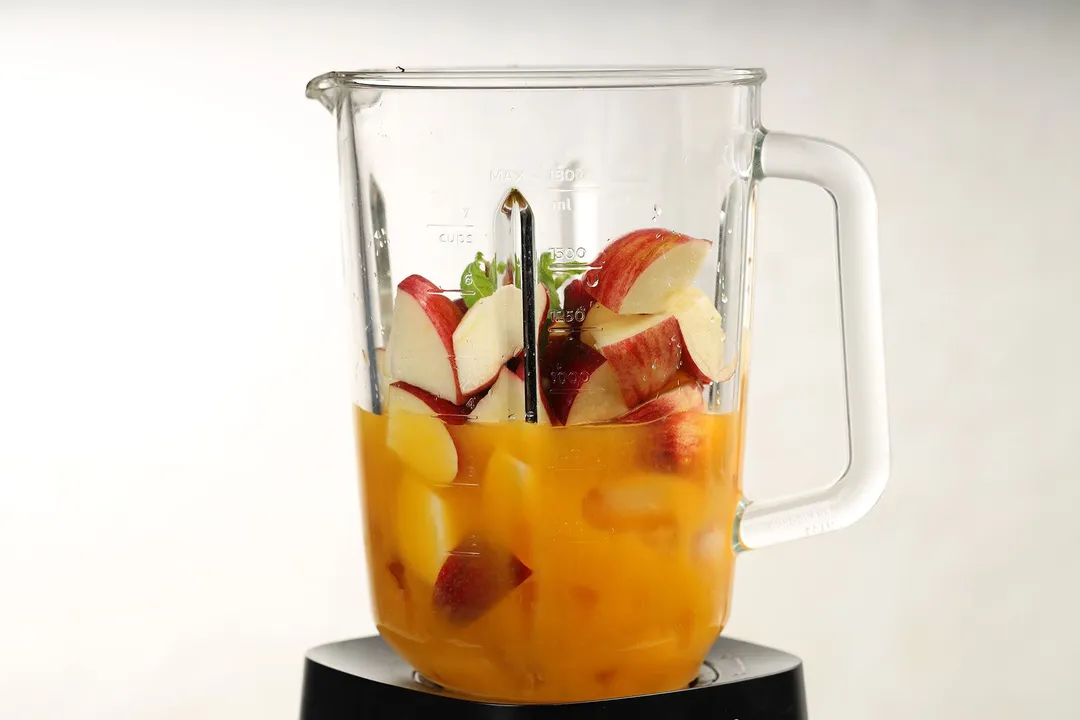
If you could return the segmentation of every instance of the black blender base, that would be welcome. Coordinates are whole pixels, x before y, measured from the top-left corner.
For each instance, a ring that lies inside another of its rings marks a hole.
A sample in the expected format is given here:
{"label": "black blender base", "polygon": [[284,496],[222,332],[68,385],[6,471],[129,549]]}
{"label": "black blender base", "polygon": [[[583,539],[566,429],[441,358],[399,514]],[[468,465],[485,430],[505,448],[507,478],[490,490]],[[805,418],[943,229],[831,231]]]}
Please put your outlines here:
{"label": "black blender base", "polygon": [[710,720],[807,720],[801,661],[795,655],[721,636],[701,667],[698,679],[688,688],[672,692],[581,703],[531,705],[511,705],[480,701],[464,697],[430,684],[417,676],[379,637],[366,637],[321,646],[309,650],[306,657],[300,720],[403,720],[451,717],[471,720],[580,719],[622,719],[644,718],[668,720],[706,718]]}

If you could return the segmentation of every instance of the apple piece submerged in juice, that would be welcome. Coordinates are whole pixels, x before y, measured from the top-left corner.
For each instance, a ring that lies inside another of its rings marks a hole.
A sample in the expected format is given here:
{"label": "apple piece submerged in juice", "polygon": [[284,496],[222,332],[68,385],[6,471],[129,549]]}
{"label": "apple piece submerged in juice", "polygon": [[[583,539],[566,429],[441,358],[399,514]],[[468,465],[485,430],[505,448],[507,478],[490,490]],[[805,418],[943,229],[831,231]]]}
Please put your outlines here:
{"label": "apple piece submerged in juice", "polygon": [[434,585],[433,607],[453,625],[468,625],[483,615],[494,605],[512,590],[529,578],[532,571],[513,554],[474,534],[467,537],[452,550],[442,566]]}

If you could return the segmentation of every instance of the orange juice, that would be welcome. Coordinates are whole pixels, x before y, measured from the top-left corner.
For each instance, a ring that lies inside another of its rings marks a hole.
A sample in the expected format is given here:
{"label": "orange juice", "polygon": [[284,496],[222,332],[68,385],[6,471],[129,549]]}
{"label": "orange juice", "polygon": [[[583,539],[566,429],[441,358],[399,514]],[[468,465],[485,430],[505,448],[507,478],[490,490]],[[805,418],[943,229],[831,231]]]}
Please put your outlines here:
{"label": "orange juice", "polygon": [[690,683],[727,618],[733,569],[732,528],[739,499],[740,418],[736,414],[681,413],[648,423],[557,426],[519,422],[446,424],[457,458],[456,471],[449,483],[421,470],[440,451],[425,429],[426,417],[397,414],[392,404],[388,416],[356,409],[367,547],[376,622],[382,637],[408,662],[431,681],[474,696],[517,702],[564,702],[674,690]]}

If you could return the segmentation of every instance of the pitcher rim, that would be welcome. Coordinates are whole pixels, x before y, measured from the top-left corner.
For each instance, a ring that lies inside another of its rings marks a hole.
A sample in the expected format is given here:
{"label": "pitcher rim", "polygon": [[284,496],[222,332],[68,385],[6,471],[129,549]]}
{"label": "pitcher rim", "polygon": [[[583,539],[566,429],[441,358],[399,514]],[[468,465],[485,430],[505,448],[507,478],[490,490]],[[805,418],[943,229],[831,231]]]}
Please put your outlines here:
{"label": "pitcher rim", "polygon": [[549,89],[553,90],[660,88],[686,86],[740,85],[760,84],[766,77],[765,69],[753,67],[708,66],[638,66],[559,67],[555,66],[456,67],[407,69],[399,66],[395,68],[328,72],[314,78],[307,84],[307,97],[317,99],[326,91],[339,88],[360,89],[444,89],[477,90],[487,89],[512,90]]}

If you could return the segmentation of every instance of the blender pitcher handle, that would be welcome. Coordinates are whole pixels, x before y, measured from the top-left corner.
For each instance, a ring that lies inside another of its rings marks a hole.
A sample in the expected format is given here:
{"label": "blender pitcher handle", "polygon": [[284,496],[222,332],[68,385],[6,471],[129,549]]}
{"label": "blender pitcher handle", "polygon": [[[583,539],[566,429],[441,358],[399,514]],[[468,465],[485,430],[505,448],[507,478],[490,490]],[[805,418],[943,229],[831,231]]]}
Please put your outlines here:
{"label": "blender pitcher handle", "polygon": [[823,140],[782,133],[765,133],[760,137],[755,158],[755,178],[783,178],[810,182],[824,189],[834,199],[837,222],[841,318],[844,360],[849,459],[845,472],[833,485],[798,496],[762,502],[752,500],[743,507],[736,529],[737,550],[754,549],[847,527],[865,515],[881,497],[888,479],[890,454],[880,288],[877,204],[872,181],[862,164],[847,150]]}

